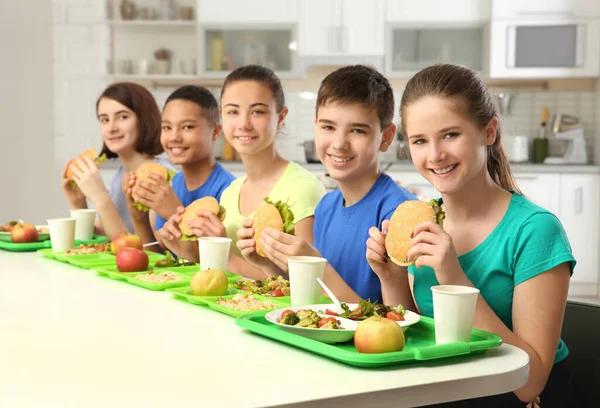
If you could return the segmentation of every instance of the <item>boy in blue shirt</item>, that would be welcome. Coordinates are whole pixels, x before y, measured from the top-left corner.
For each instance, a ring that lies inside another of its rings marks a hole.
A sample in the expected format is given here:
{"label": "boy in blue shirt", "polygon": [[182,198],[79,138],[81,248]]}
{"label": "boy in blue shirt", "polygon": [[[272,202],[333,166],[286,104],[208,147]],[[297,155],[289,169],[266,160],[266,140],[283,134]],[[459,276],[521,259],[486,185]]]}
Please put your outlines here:
{"label": "boy in blue shirt", "polygon": [[[262,246],[270,259],[282,270],[287,270],[287,257],[298,255],[322,256],[328,260],[324,281],[341,301],[356,302],[361,298],[382,303],[383,299],[380,280],[372,271],[365,257],[366,242],[369,237],[369,230],[373,225],[381,226],[384,219],[389,219],[398,205],[404,201],[416,198],[387,175],[382,172],[379,166],[379,152],[385,152],[392,142],[397,128],[392,122],[394,114],[394,103],[393,90],[387,79],[374,69],[360,65],[340,68],[328,75],[321,84],[316,102],[315,137],[317,154],[330,176],[337,181],[339,188],[325,195],[316,208],[315,214],[313,247],[300,238],[270,229],[265,230],[260,238]],[[237,246],[241,249],[253,244],[251,229],[247,228],[239,233],[245,237]]]}
{"label": "boy in blue shirt", "polygon": [[159,211],[164,213],[176,214],[179,207],[185,207],[197,199],[207,196],[213,196],[219,201],[222,193],[235,178],[234,176],[217,163],[213,153],[213,146],[221,131],[218,106],[216,99],[206,88],[191,85],[178,88],[168,97],[162,112],[161,130],[161,143],[173,164],[180,165],[182,170],[173,177],[170,185],[162,179],[151,174],[151,183],[140,182],[135,192],[138,201],[151,208],[150,225],[138,225],[135,229],[138,234],[152,231],[159,242],[177,255],[185,254],[188,245],[197,251],[197,242],[183,242],[178,239],[167,240],[157,232],[164,226],[166,219],[157,214],[160,207],[167,207],[168,211]]}

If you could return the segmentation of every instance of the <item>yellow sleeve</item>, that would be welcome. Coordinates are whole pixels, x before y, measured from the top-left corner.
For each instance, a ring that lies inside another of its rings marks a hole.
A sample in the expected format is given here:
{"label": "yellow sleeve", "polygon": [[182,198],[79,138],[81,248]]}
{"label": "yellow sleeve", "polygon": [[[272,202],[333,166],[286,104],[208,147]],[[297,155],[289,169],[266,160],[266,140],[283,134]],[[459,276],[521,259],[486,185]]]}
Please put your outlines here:
{"label": "yellow sleeve", "polygon": [[287,190],[289,194],[289,200],[288,202],[294,215],[294,223],[301,221],[303,219],[314,215],[314,212],[317,205],[326,192],[321,182],[315,177],[311,175],[311,177],[298,177],[285,185],[289,187]]}

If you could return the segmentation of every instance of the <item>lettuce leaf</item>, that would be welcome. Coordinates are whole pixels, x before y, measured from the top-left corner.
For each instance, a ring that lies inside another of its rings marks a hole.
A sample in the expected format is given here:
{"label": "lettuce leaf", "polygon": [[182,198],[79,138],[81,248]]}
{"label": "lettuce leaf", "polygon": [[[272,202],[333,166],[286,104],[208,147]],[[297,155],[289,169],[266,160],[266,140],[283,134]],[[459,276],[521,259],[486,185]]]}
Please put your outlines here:
{"label": "lettuce leaf", "polygon": [[264,201],[275,206],[279,212],[282,218],[283,222],[283,231],[288,234],[295,235],[294,222],[294,216],[289,205],[285,202],[279,200],[276,202],[272,202],[268,197],[264,197]]}

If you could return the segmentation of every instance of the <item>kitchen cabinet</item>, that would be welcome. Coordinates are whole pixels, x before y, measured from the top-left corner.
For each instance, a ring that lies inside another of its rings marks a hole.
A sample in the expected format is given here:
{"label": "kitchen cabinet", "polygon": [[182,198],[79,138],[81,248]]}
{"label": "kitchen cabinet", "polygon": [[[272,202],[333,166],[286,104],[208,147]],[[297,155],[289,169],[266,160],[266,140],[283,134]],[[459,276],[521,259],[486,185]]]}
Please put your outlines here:
{"label": "kitchen cabinet", "polygon": [[443,0],[422,0],[418,1],[410,0],[387,0],[385,18],[387,22],[398,22],[412,24],[417,23],[475,23],[488,21],[490,16],[490,0],[455,0],[451,1]]}
{"label": "kitchen cabinet", "polygon": [[177,78],[183,80],[192,78],[196,75],[197,42],[196,25],[195,21],[177,20],[108,20],[107,24],[109,28],[109,61],[107,61],[107,73],[112,76],[112,80],[117,81],[132,78]]}
{"label": "kitchen cabinet", "polygon": [[600,216],[598,212],[600,201],[600,175],[592,174],[562,174],[560,186],[560,211],[558,215],[569,239],[573,253],[577,263],[572,279],[573,282],[590,283],[597,283],[599,279],[599,259],[598,254],[600,242]]}
{"label": "kitchen cabinet", "polygon": [[597,0],[530,0],[526,1],[518,0],[493,0],[492,3],[491,13],[492,19],[531,19],[532,17],[537,19],[546,17],[549,18],[562,18],[583,17],[600,16],[600,9]]}
{"label": "kitchen cabinet", "polygon": [[197,18],[200,23],[211,23],[209,24],[224,23],[256,24],[263,23],[296,23],[298,18],[297,13],[298,0],[260,0],[250,1],[228,0],[198,0],[198,9]]}
{"label": "kitchen cabinet", "polygon": [[201,51],[199,69],[199,75],[203,77],[223,77],[232,70],[243,65],[256,64],[268,67],[274,71],[281,77],[292,76],[296,68],[296,53],[290,46],[295,40],[295,25],[285,24],[264,24],[260,25],[247,23],[243,25],[231,24],[207,24],[200,25],[199,34],[199,42]]}
{"label": "kitchen cabinet", "polygon": [[298,26],[299,33],[298,50],[298,56],[321,57],[362,56],[384,56],[384,0],[374,0],[367,2],[359,0],[303,0],[298,2],[298,13],[299,17]]}
{"label": "kitchen cabinet", "polygon": [[430,28],[426,24],[414,23],[402,23],[388,24],[386,30],[386,74],[390,77],[409,77],[421,69],[436,63],[451,63],[468,67],[480,73],[486,71],[487,49],[487,29],[482,25],[446,25],[442,23]]}
{"label": "kitchen cabinet", "polygon": [[433,186],[433,185],[419,173],[415,171],[399,172],[392,171],[387,173],[390,177],[416,195],[419,199],[428,200],[435,198],[439,198],[441,195]]}
{"label": "kitchen cabinet", "polygon": [[558,216],[560,209],[560,181],[561,175],[558,173],[545,173],[541,174],[535,173],[518,173],[513,175],[518,187],[526,198],[538,205],[550,211]]}

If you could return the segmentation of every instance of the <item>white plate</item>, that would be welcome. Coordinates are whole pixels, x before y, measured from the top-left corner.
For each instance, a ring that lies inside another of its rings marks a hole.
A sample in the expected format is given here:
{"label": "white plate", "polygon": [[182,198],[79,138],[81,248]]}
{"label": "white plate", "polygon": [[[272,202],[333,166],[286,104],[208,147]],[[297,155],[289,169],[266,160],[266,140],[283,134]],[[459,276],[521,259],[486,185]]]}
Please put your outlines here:
{"label": "white plate", "polygon": [[[400,326],[404,332],[412,325],[420,321],[420,315],[411,311],[407,310],[404,316],[405,321],[396,321]],[[343,309],[332,304],[326,305],[328,309],[335,312],[339,314],[343,313]],[[353,311],[359,304],[354,304],[348,303],[348,307]],[[325,308],[321,309],[324,311]],[[320,305],[323,307],[324,305]]]}
{"label": "white plate", "polygon": [[[0,231],[0,241],[11,242],[12,242],[11,236],[11,232],[4,231]],[[51,237],[50,236],[49,232],[46,232],[42,233],[38,233],[38,242],[47,240]],[[48,226],[46,225],[35,225],[39,232],[40,227],[41,228],[48,228]]]}
{"label": "white plate", "polygon": [[265,317],[268,321],[277,325],[283,330],[325,343],[331,344],[345,342],[353,339],[355,330],[358,326],[359,322],[348,319],[332,316],[340,321],[340,325],[343,329],[327,329],[311,328],[292,326],[279,323],[280,317],[283,311],[288,310],[296,311],[309,309],[317,312],[319,316],[328,317],[333,317],[319,312],[319,310],[323,311],[328,307],[333,305],[318,304],[316,305],[301,306],[291,307],[287,307],[274,310],[266,314]]}

